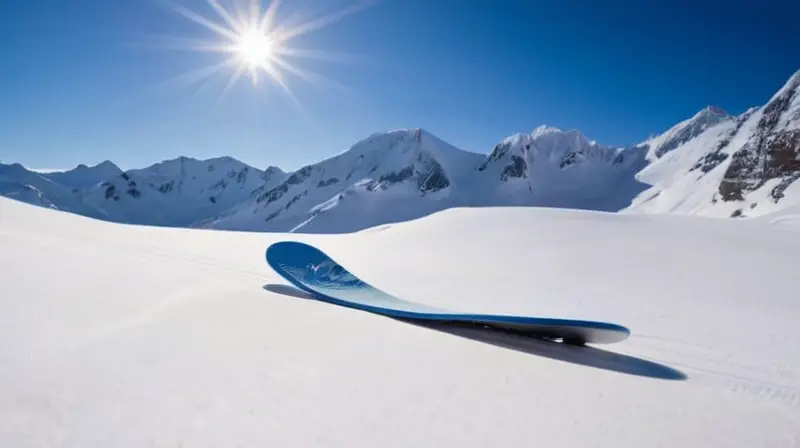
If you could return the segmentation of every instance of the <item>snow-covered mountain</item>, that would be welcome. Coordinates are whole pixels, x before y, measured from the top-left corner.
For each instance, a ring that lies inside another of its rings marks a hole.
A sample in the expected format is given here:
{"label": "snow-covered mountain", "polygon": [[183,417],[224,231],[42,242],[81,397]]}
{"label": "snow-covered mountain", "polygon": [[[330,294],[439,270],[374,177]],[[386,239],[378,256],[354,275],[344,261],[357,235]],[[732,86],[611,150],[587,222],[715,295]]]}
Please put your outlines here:
{"label": "snow-covered mountain", "polygon": [[66,211],[92,217],[100,217],[103,213],[91,203],[87,203],[80,189],[61,184],[43,174],[28,169],[17,163],[8,165],[0,163],[0,195],[35,205]]}
{"label": "snow-covered mountain", "polygon": [[350,232],[389,223],[407,221],[453,207],[529,206],[582,209],[629,213],[668,213],[726,217],[755,217],[800,204],[800,104],[800,70],[764,105],[733,116],[711,105],[660,134],[627,148],[605,146],[586,137],[580,131],[541,126],[529,134],[517,134],[503,139],[486,154],[464,151],[421,129],[402,129],[370,135],[337,155],[288,173],[272,166],[263,172],[229,157],[201,161],[184,157],[124,173],[111,163],[45,175],[28,171],[16,164],[0,170],[0,194],[32,203],[125,223],[239,230],[321,233]]}
{"label": "snow-covered mountain", "polygon": [[721,217],[740,217],[759,216],[775,212],[800,203],[800,183],[795,182],[800,178],[800,70],[763,106],[751,108],[735,118],[719,112],[714,119],[702,118],[705,126],[689,126],[699,130],[667,153],[662,151],[644,170],[637,174],[637,179],[652,186],[637,196],[625,212],[692,214]]}
{"label": "snow-covered mountain", "polygon": [[189,226],[217,216],[265,188],[283,180],[287,174],[274,166],[262,171],[230,157],[202,160],[182,157],[164,161],[145,168],[123,171],[109,161],[92,167],[81,165],[70,171],[41,173],[30,170],[19,164],[7,165],[0,164],[0,195],[32,204],[111,221],[126,223],[165,226]]}
{"label": "snow-covered mountain", "polygon": [[647,187],[634,179],[634,174],[644,165],[644,153],[642,149],[629,149],[606,147],[588,139],[577,130],[563,131],[554,127],[540,126],[530,134],[518,134],[505,139],[494,147],[490,154],[477,168],[478,174],[474,177],[486,187],[490,199],[483,205],[519,205],[616,211],[629,204],[631,197]]}
{"label": "snow-covered mountain", "polygon": [[274,176],[284,176],[283,172],[274,168],[265,172],[230,157],[225,157],[201,160],[180,156],[142,169],[129,170],[102,182],[89,189],[85,194],[86,200],[101,209],[108,220],[128,223],[167,226],[190,226],[195,223],[218,215],[242,202]]}
{"label": "snow-covered mountain", "polygon": [[466,203],[472,200],[476,191],[470,174],[485,156],[461,150],[420,129],[406,129],[372,135],[357,143],[341,154],[299,169],[272,188],[266,189],[239,207],[211,222],[206,226],[221,229],[320,232],[345,232],[390,222],[404,221],[420,217],[436,211]]}
{"label": "snow-covered mountain", "polygon": [[370,136],[335,157],[301,168],[287,177],[285,181],[206,225],[218,229],[285,231],[309,233],[350,232],[387,223],[406,221],[448,208],[461,207],[525,205],[616,210],[628,204],[632,196],[645,188],[632,177],[643,162],[643,150],[624,152],[621,148],[604,147],[590,141],[578,131],[563,131],[550,127],[539,127],[532,134],[512,136],[497,144],[488,156],[459,149],[420,129],[403,129]]}

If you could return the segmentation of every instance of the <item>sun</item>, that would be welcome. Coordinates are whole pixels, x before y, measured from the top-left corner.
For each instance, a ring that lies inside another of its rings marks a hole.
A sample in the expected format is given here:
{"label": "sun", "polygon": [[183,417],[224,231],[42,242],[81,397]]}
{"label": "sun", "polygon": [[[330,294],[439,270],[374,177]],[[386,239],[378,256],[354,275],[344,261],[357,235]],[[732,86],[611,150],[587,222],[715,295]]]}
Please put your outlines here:
{"label": "sun", "polygon": [[235,50],[238,54],[240,62],[246,65],[252,70],[262,67],[272,63],[274,43],[272,39],[261,30],[256,28],[251,28],[244,31],[239,37],[238,41],[235,46]]}
{"label": "sun", "polygon": [[224,89],[223,94],[235,85],[242,76],[248,74],[254,87],[258,84],[261,76],[265,75],[293,97],[286,81],[286,74],[290,73],[311,83],[326,81],[323,77],[301,68],[289,59],[296,58],[333,59],[330,53],[294,47],[290,45],[294,39],[322,28],[360,10],[375,4],[380,0],[363,0],[349,7],[324,16],[291,26],[277,20],[278,8],[282,0],[272,0],[266,5],[262,5],[262,0],[249,0],[249,5],[242,7],[243,0],[228,0],[234,4],[227,8],[218,0],[204,0],[219,18],[215,20],[176,4],[171,9],[214,34],[212,39],[190,39],[168,38],[164,44],[173,48],[222,54],[223,58],[219,63],[197,69],[181,75],[174,80],[197,82],[205,79],[226,68],[231,70],[230,78]]}

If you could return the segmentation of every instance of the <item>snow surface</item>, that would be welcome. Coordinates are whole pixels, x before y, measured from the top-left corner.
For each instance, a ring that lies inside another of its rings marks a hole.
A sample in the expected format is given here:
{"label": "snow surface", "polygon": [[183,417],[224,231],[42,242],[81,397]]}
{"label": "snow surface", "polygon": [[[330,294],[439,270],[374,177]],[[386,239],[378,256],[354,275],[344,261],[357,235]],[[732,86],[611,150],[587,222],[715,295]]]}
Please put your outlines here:
{"label": "snow surface", "polygon": [[[795,273],[800,259],[800,242],[787,226],[756,220],[722,220],[666,215],[631,215],[534,208],[453,209],[399,225],[387,225],[347,235],[266,234],[146,227],[105,222],[0,198],[0,446],[160,447],[279,446],[373,447],[598,446],[796,446],[800,437],[800,341],[795,334],[799,310]],[[330,253],[359,276],[398,296],[439,307],[608,320],[631,327],[632,336],[622,343],[594,348],[575,348],[477,329],[421,326],[305,299],[269,269],[262,256],[270,242],[286,239],[307,241]]]}

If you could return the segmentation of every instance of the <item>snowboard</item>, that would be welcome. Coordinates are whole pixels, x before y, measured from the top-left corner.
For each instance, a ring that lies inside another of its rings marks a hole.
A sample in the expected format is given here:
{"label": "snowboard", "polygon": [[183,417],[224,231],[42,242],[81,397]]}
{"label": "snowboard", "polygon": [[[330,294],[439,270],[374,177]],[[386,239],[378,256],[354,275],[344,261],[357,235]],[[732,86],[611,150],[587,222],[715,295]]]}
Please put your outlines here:
{"label": "snowboard", "polygon": [[317,300],[398,319],[473,324],[522,333],[537,337],[579,345],[590,343],[606,344],[619,342],[629,337],[630,331],[623,326],[607,322],[544,317],[491,314],[480,314],[437,308],[399,298],[381,290],[358,278],[318,248],[305,243],[293,241],[283,241],[272,244],[267,248],[265,256],[269,266],[288,282],[311,295]]}

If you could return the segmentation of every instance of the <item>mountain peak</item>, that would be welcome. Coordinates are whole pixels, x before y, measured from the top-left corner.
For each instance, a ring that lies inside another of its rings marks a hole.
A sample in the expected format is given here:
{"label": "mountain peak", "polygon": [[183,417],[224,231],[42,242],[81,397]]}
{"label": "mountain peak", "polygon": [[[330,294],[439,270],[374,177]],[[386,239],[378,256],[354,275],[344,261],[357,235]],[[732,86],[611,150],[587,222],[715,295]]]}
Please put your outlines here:
{"label": "mountain peak", "polygon": [[704,117],[717,116],[728,117],[729,115],[725,110],[717,106],[709,105],[699,111],[693,118],[699,118]]}
{"label": "mountain peak", "polygon": [[78,164],[72,171],[98,170],[107,171],[121,171],[118,166],[109,160],[104,161],[92,166],[82,163]]}
{"label": "mountain peak", "polygon": [[800,70],[797,70],[785,83],[772,97],[769,102],[770,103],[781,97],[790,91],[797,90],[800,85]]}
{"label": "mountain peak", "polygon": [[531,135],[534,138],[536,138],[544,135],[564,132],[559,128],[555,127],[544,124],[535,128]]}
{"label": "mountain peak", "polygon": [[652,161],[657,159],[703,133],[709,128],[722,122],[733,118],[722,109],[716,106],[709,105],[699,111],[691,117],[682,121],[663,133],[652,137],[637,146],[648,146],[647,159]]}

